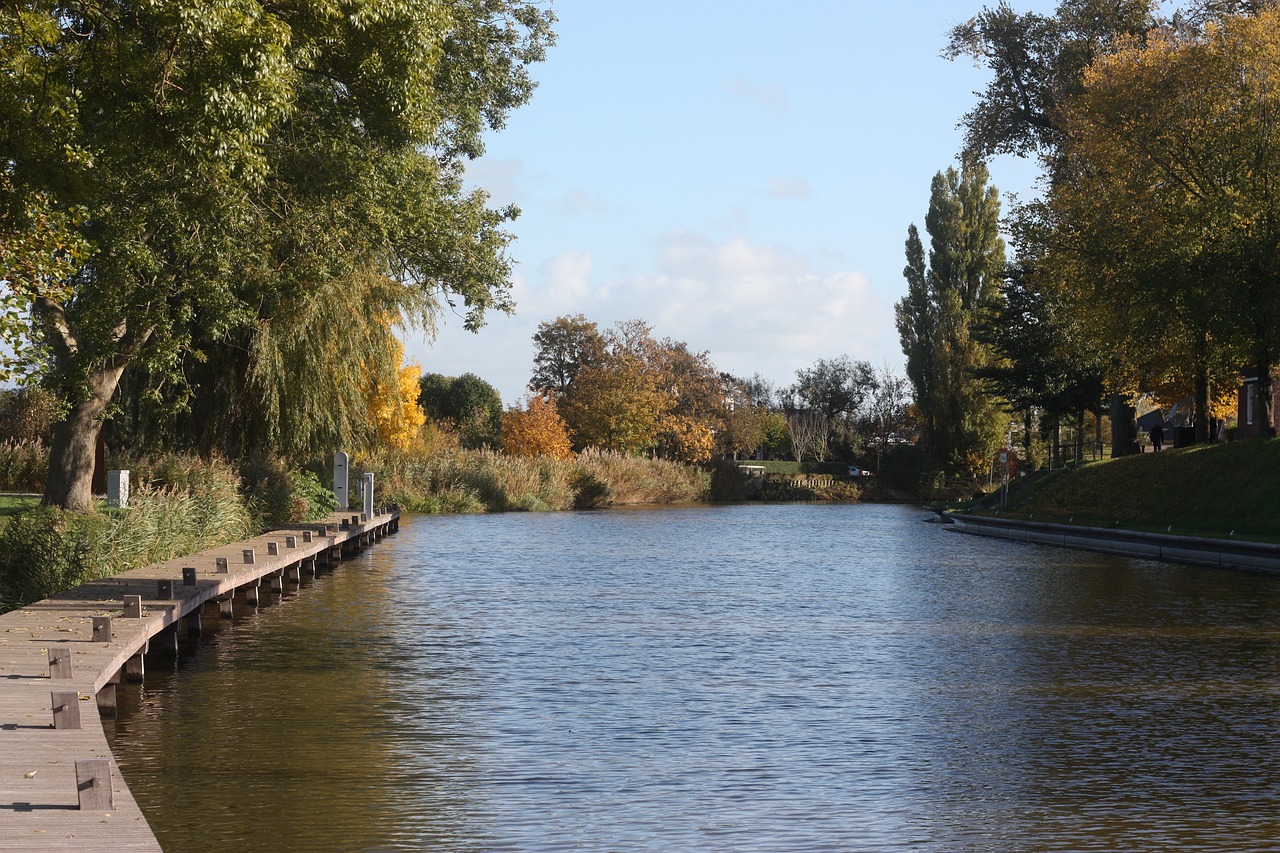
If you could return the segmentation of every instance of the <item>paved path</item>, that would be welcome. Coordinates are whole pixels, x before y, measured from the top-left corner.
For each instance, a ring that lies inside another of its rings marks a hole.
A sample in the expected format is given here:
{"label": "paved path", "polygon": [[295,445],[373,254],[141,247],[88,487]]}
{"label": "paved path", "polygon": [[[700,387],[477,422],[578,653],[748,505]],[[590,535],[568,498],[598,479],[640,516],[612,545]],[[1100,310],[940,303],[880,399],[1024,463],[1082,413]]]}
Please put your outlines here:
{"label": "paved path", "polygon": [[268,533],[250,540],[87,583],[0,617],[0,851],[39,853],[58,851],[160,851],[160,847],[121,776],[102,729],[101,715],[115,713],[115,684],[122,679],[141,680],[145,650],[176,649],[179,630],[197,631],[207,604],[223,611],[257,595],[262,583],[278,589],[367,546],[398,527],[399,511],[391,508],[362,523],[360,513],[339,513],[315,524]]}

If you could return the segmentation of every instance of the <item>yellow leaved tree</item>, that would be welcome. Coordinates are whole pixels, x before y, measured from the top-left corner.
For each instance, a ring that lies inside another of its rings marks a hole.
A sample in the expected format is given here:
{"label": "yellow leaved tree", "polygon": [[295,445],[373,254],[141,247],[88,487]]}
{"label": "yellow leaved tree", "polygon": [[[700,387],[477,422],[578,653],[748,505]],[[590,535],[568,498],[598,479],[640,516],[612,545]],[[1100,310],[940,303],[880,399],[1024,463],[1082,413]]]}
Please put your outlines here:
{"label": "yellow leaved tree", "polygon": [[388,387],[376,381],[366,389],[366,399],[370,423],[373,429],[375,449],[408,450],[418,436],[426,418],[418,402],[419,384],[421,366],[415,362],[404,364],[403,359],[404,352],[402,343],[393,339],[395,362],[399,364],[396,387]]}

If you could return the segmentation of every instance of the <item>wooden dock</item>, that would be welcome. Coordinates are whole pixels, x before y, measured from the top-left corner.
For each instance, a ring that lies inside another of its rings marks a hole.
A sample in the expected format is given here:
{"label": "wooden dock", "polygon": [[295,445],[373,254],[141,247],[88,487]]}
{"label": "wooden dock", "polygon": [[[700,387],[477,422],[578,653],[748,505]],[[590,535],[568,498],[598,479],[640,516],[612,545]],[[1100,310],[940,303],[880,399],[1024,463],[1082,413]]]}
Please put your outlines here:
{"label": "wooden dock", "polygon": [[84,584],[0,617],[0,851],[39,853],[67,851],[161,851],[159,845],[120,774],[103,732],[101,717],[114,715],[116,683],[143,680],[146,654],[176,654],[180,631],[199,635],[202,618],[231,617],[234,607],[256,607],[262,585],[279,592],[398,530],[400,514],[397,508],[382,508],[370,518],[352,510],[335,514],[320,522],[267,533],[253,539]]}

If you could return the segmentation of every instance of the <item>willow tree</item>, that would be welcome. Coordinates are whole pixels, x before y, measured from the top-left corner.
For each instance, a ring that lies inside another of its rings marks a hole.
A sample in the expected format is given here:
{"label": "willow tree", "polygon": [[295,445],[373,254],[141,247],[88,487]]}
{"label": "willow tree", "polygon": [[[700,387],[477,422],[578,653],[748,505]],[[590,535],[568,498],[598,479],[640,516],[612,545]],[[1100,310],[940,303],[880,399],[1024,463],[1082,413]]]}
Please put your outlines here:
{"label": "willow tree", "polygon": [[[1064,151],[1072,180],[1053,187],[1047,208],[1055,218],[1059,257],[1068,265],[1103,265],[1117,272],[1105,297],[1097,293],[1091,304],[1116,329],[1160,331],[1160,347],[1181,347],[1194,367],[1199,428],[1208,420],[1211,376],[1226,354],[1249,360],[1259,370],[1264,429],[1270,429],[1270,374],[1280,350],[1280,129],[1280,11],[1270,9],[1253,16],[1230,17],[1202,34],[1172,31],[1149,35],[1144,43],[1132,42],[1091,66],[1083,89],[1065,113],[1071,141]],[[1125,313],[1119,315],[1112,302],[1117,289],[1127,293]]]}
{"label": "willow tree", "polygon": [[[69,270],[38,263],[31,272],[4,270],[15,301],[30,306],[37,331],[52,355],[48,378],[69,411],[54,433],[46,502],[87,509],[95,441],[125,369],[148,373],[170,398],[186,398],[193,365],[211,364],[208,378],[257,384],[260,398],[287,408],[281,381],[301,364],[303,381],[327,381],[392,360],[384,356],[335,364],[324,340],[362,322],[387,325],[404,314],[428,324],[441,303],[455,298],[466,305],[469,326],[478,325],[486,310],[508,305],[505,222],[515,211],[488,211],[483,196],[462,193],[458,159],[478,153],[481,129],[500,126],[507,111],[528,99],[532,86],[525,71],[549,43],[551,15],[519,0],[465,0],[436,4],[360,0],[283,5],[256,2],[39,2],[0,7],[0,166],[7,182],[5,243],[33,228],[31,211],[50,210],[79,243]],[[346,312],[342,328],[298,328],[314,339],[297,348],[277,337],[274,347],[262,335],[267,326],[287,326],[335,283],[375,279],[393,288],[387,313],[368,317]],[[223,357],[250,348],[260,350],[251,370]],[[269,429],[287,430],[280,418]]]}
{"label": "willow tree", "polygon": [[1000,204],[996,188],[987,184],[988,174],[985,164],[969,161],[961,171],[951,168],[934,176],[925,224],[930,238],[927,267],[924,249],[914,224],[909,229],[907,247],[908,294],[896,306],[897,325],[913,389],[923,445],[935,464],[949,470],[966,473],[982,469],[999,443],[1004,424],[998,403],[988,394],[974,372],[988,364],[992,356],[973,334],[985,306],[997,297],[1005,260],[1004,243],[999,234]]}

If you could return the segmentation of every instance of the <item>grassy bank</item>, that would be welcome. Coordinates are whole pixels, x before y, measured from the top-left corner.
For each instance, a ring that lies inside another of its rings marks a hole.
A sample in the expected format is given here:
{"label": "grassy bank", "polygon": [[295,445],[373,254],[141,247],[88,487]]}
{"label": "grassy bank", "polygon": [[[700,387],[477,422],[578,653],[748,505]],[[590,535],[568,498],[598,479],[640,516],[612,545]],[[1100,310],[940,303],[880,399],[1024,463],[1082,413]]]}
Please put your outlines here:
{"label": "grassy bank", "polygon": [[1233,531],[1238,538],[1280,539],[1280,439],[1243,441],[1186,448],[1121,458],[1047,476],[1020,495],[1015,493],[1008,509],[1001,516],[1165,532],[1171,525],[1174,533],[1226,537]]}

